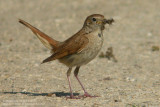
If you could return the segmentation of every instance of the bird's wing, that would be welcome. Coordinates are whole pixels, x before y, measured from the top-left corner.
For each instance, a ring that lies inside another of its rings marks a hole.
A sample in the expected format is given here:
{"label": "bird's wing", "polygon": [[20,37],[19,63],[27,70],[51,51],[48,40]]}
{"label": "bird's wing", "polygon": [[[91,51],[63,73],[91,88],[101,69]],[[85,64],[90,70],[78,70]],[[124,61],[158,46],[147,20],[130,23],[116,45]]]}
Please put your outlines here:
{"label": "bird's wing", "polygon": [[60,42],[53,39],[46,34],[42,32],[41,31],[30,24],[26,22],[23,20],[19,19],[19,22],[27,27],[31,29],[31,30],[38,38],[43,44],[45,47],[51,50],[55,51],[57,48]]}
{"label": "bird's wing", "polygon": [[81,51],[82,51],[83,48],[87,45],[89,41],[87,37],[85,36],[79,36],[81,35],[77,36],[76,35],[72,37],[65,41],[63,45],[62,45],[56,50],[54,54],[53,54],[42,62],[43,63],[51,61],[57,59],[61,58],[65,56],[77,53]]}

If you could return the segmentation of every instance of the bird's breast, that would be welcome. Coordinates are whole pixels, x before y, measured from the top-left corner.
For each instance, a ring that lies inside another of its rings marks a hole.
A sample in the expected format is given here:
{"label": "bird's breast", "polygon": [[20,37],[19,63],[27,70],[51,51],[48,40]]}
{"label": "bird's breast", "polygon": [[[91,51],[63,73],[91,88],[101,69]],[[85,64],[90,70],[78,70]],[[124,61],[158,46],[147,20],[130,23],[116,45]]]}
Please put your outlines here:
{"label": "bird's breast", "polygon": [[89,35],[88,36],[89,42],[87,48],[92,50],[93,48],[94,52],[97,51],[99,51],[101,49],[103,42],[103,32],[101,31],[96,31],[98,32],[94,32]]}
{"label": "bird's breast", "polygon": [[89,42],[85,48],[84,49],[83,48],[81,52],[76,55],[79,56],[78,60],[80,61],[78,61],[80,66],[85,64],[89,62],[96,57],[100,50],[101,50],[103,42],[103,36],[102,32],[94,32],[89,35],[87,35],[89,40]]}
{"label": "bird's breast", "polygon": [[61,59],[60,58],[60,62],[61,62],[68,66],[68,67],[81,66],[86,64],[96,57],[100,50],[102,46],[103,42],[103,36],[102,32],[93,32],[88,35],[85,36],[89,39],[88,45],[87,43],[87,46],[83,47],[85,48],[83,49],[78,53],[67,56]]}

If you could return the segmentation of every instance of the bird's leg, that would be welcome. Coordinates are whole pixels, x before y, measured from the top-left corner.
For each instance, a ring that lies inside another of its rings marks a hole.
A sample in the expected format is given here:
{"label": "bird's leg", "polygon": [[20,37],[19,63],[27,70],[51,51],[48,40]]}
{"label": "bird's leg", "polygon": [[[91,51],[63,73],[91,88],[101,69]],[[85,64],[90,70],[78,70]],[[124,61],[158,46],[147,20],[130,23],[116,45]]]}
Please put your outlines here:
{"label": "bird's leg", "polygon": [[73,94],[71,86],[70,76],[72,68],[69,68],[67,72],[67,77],[69,85],[70,91],[70,98],[73,98],[74,97]]}
{"label": "bird's leg", "polygon": [[72,90],[70,78],[70,76],[72,68],[69,68],[67,72],[67,77],[69,85],[70,91],[70,98],[72,99],[76,99],[78,98],[74,97]]}
{"label": "bird's leg", "polygon": [[88,93],[85,89],[81,82],[80,81],[78,77],[78,73],[80,68],[80,66],[77,66],[74,72],[74,74],[76,78],[81,86],[84,92],[84,97],[95,97],[97,96],[92,96],[88,94]]}

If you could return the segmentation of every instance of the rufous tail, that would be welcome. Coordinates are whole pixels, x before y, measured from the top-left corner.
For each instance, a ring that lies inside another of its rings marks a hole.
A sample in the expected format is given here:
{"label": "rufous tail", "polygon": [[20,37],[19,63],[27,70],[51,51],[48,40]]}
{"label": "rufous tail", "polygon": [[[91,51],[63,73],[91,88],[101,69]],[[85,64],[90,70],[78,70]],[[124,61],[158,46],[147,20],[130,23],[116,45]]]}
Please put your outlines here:
{"label": "rufous tail", "polygon": [[60,44],[60,42],[53,39],[46,34],[42,32],[41,31],[30,24],[26,22],[23,20],[19,19],[19,22],[27,27],[31,29],[31,30],[38,38],[43,44],[43,45],[52,51],[55,51],[58,47]]}

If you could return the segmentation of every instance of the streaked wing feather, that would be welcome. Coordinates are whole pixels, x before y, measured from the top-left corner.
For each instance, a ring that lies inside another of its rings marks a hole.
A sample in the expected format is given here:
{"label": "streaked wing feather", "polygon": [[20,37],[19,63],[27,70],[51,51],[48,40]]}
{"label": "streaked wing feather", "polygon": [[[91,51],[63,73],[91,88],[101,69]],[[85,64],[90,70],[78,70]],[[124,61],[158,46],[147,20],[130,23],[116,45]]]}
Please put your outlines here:
{"label": "streaked wing feather", "polygon": [[89,41],[87,37],[83,36],[76,36],[73,38],[71,38],[58,48],[54,54],[53,54],[49,57],[43,61],[43,63],[51,61],[57,59],[59,59],[65,56],[77,53],[81,51],[82,51],[83,48],[87,45]]}

